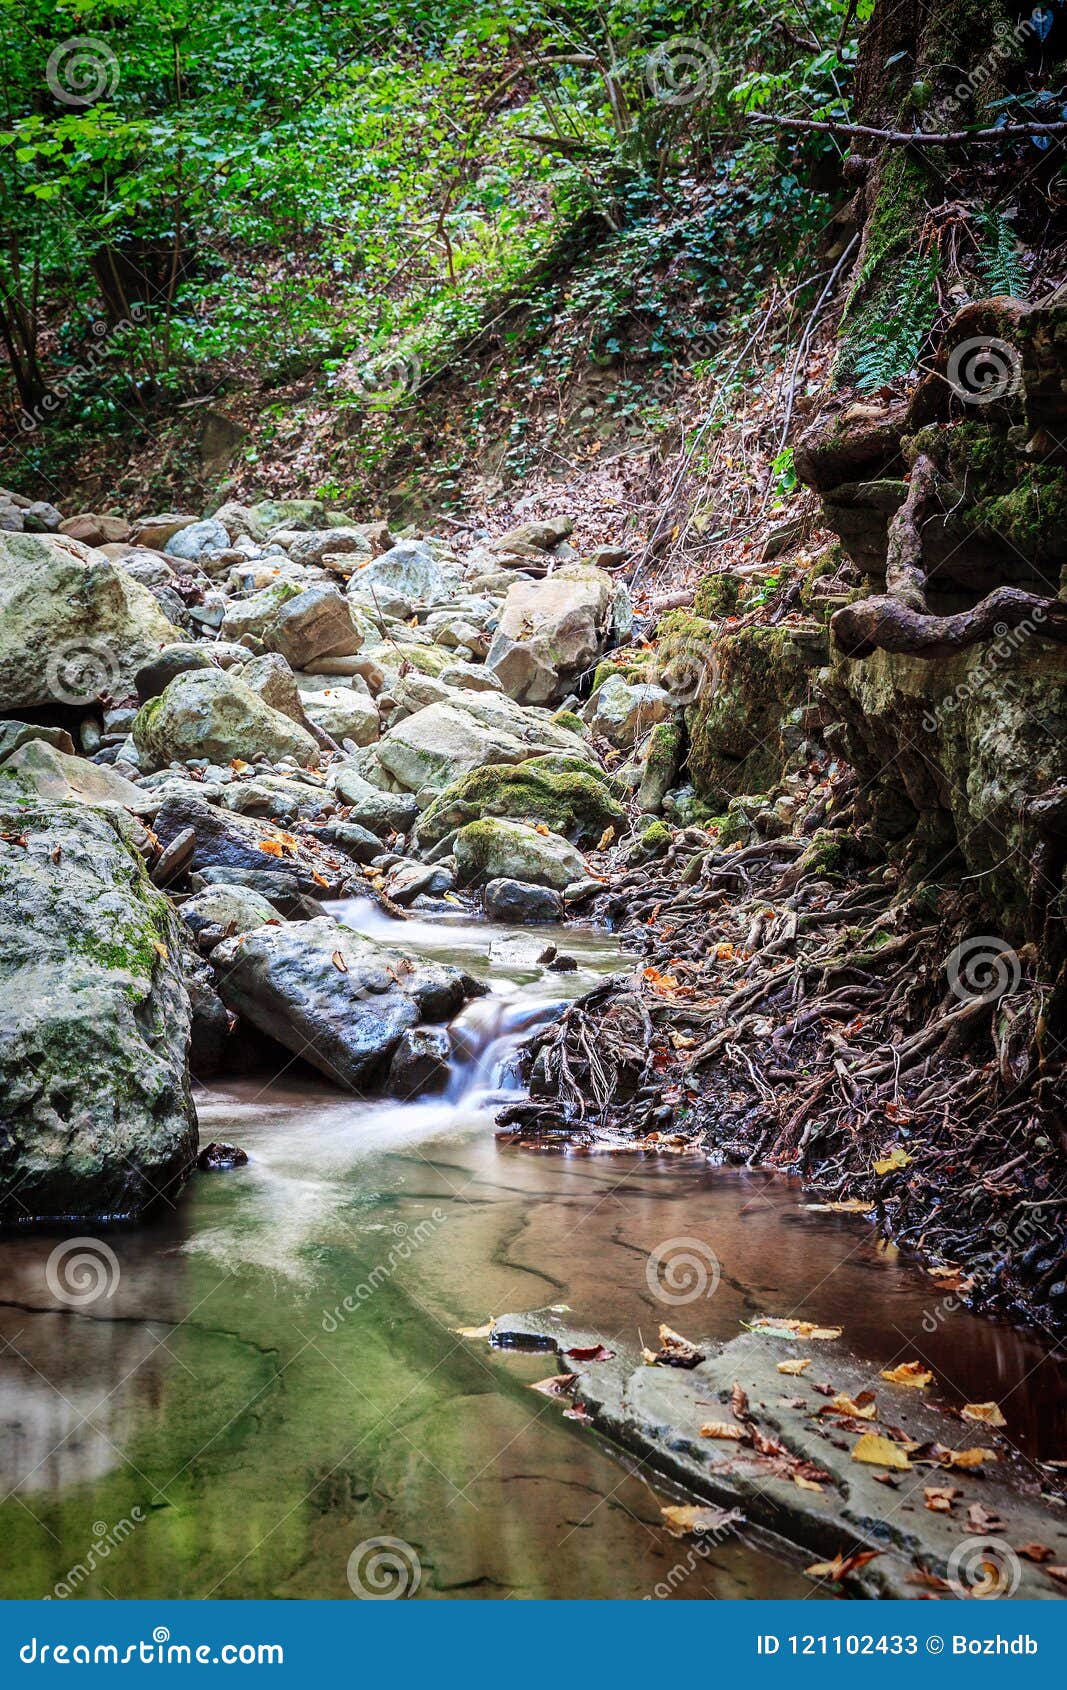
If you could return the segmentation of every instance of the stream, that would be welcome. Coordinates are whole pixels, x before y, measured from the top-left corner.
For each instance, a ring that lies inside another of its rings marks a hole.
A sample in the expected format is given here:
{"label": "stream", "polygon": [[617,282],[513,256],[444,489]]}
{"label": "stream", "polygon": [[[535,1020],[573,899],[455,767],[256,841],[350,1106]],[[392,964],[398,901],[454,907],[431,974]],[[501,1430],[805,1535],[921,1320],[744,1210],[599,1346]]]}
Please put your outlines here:
{"label": "stream", "polygon": [[[198,1092],[201,1138],[236,1142],[249,1153],[247,1167],[195,1175],[179,1204],[149,1226],[109,1236],[105,1292],[79,1305],[57,1297],[48,1264],[59,1239],[30,1235],[0,1243],[0,1429],[4,1486],[0,1514],[0,1596],[351,1598],[353,1552],[377,1536],[400,1540],[422,1569],[409,1594],[450,1597],[774,1598],[815,1595],[800,1556],[746,1533],[698,1553],[664,1532],[659,1508],[680,1498],[668,1483],[528,1387],[555,1369],[553,1357],[496,1350],[456,1332],[512,1310],[564,1306],[573,1325],[631,1342],[667,1321],[695,1340],[724,1341],[760,1312],[840,1323],[853,1350],[879,1367],[922,1353],[951,1401],[1000,1400],[1025,1457],[1063,1455],[1067,1389],[1063,1366],[1037,1339],[972,1316],[858,1217],[814,1212],[798,1181],[712,1166],[699,1154],[660,1158],[610,1151],[543,1154],[496,1140],[492,1123],[517,1041],[543,1017],[625,963],[608,934],[578,927],[506,930],[463,916],[422,917],[397,925],[362,901],[334,909],[360,931],[460,965],[489,982],[491,995],[468,1004],[452,1028],[458,1056],[447,1095],[409,1102],[352,1100],[292,1061],[275,1080],[219,1082]],[[723,1265],[715,1294],[667,1307],[649,1287],[647,1260],[667,1239],[704,1239]],[[536,959],[554,941],[579,967],[554,974]]]}

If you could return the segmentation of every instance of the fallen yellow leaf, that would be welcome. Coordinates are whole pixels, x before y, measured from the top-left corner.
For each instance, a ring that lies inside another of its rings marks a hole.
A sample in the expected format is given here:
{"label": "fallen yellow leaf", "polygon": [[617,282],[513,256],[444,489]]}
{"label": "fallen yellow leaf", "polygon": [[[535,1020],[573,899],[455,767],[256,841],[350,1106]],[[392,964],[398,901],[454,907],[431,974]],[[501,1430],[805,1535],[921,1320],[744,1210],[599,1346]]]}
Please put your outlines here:
{"label": "fallen yellow leaf", "polygon": [[881,1371],[881,1377],[889,1382],[912,1388],[923,1389],[933,1380],[933,1372],[924,1368],[919,1361],[908,1361],[892,1369]]}
{"label": "fallen yellow leaf", "polygon": [[821,1412],[835,1411],[858,1419],[873,1420],[876,1416],[876,1402],[872,1393],[862,1391],[857,1399],[853,1399],[845,1393],[838,1393]]}
{"label": "fallen yellow leaf", "polygon": [[747,1436],[746,1429],[734,1423],[715,1421],[702,1424],[700,1428],[700,1436],[704,1438],[721,1440],[744,1441]]}
{"label": "fallen yellow leaf", "polygon": [[886,1437],[875,1433],[866,1432],[862,1434],[851,1452],[851,1459],[857,1462],[901,1470],[908,1470],[912,1467],[907,1455],[901,1445]]}
{"label": "fallen yellow leaf", "polygon": [[1004,1427],[1007,1423],[999,1407],[995,1402],[965,1404],[961,1411],[961,1417],[966,1420],[974,1421],[997,1427]]}
{"label": "fallen yellow leaf", "polygon": [[811,1358],[804,1358],[777,1363],[777,1372],[792,1376],[797,1376],[802,1374],[812,1365]]}
{"label": "fallen yellow leaf", "polygon": [[906,1167],[911,1162],[912,1158],[899,1144],[892,1147],[887,1157],[872,1164],[874,1171],[880,1175]]}
{"label": "fallen yellow leaf", "polygon": [[613,826],[609,824],[604,830],[597,844],[596,848],[599,852],[605,850],[613,843],[615,836],[615,830]]}

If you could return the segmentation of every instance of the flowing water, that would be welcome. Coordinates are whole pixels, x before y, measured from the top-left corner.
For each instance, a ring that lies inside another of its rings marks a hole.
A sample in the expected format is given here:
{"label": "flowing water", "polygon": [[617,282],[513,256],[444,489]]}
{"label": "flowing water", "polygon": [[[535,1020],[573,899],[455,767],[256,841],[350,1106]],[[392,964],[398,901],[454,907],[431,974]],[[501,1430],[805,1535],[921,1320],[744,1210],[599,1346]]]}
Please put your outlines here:
{"label": "flowing water", "polygon": [[[727,1339],[756,1312],[803,1314],[842,1324],[853,1349],[879,1366],[921,1354],[934,1366],[949,1400],[1001,1400],[1022,1459],[1064,1455],[1065,1382],[1060,1366],[1037,1341],[972,1317],[856,1219],[811,1213],[796,1182],[708,1166],[702,1157],[530,1153],[494,1139],[494,1101],[522,1032],[621,963],[609,935],[580,929],[508,931],[458,918],[417,919],[400,928],[363,903],[338,912],[360,930],[467,968],[490,982],[491,996],[468,1005],[452,1029],[458,1057],[448,1095],[414,1102],[352,1100],[293,1063],[276,1080],[221,1082],[198,1096],[202,1137],[237,1141],[250,1155],[246,1168],[196,1176],[176,1209],[147,1227],[110,1237],[102,1292],[76,1306],[55,1295],[54,1237],[0,1243],[0,1596],[348,1598],[367,1582],[368,1539],[396,1538],[410,1592],[421,1597],[782,1597],[812,1593],[795,1559],[768,1543],[741,1536],[700,1554],[664,1535],[659,1506],[676,1499],[666,1483],[528,1387],[552,1369],[550,1357],[492,1350],[455,1332],[511,1310],[566,1305],[572,1323],[631,1341],[666,1319],[695,1339]],[[648,1259],[667,1239],[700,1238],[723,1263],[715,1295],[667,1308],[649,1286]],[[552,974],[536,958],[552,940],[580,963],[576,973]]]}

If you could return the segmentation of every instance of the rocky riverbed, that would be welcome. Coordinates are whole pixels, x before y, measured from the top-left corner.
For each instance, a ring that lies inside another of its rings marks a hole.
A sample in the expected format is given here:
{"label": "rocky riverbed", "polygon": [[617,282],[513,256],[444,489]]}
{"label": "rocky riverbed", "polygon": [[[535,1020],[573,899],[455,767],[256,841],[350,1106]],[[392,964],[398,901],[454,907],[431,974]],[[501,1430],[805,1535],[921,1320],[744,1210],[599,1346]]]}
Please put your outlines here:
{"label": "rocky riverbed", "polygon": [[[526,1062],[531,1092],[499,1118],[519,1149],[608,1139],[669,1163],[708,1123],[752,1120],[743,1085],[767,1098],[807,1081],[811,1046],[790,1041],[824,1012],[864,1027],[854,982],[806,1022],[793,985],[789,1037],[755,1006],[788,979],[804,982],[809,928],[847,947],[878,925],[880,961],[908,962],[883,907],[893,887],[862,885],[863,855],[829,813],[847,776],[800,709],[789,727],[790,774],[779,795],[713,820],[687,783],[683,758],[712,658],[707,619],[674,621],[653,646],[619,575],[623,553],[576,554],[565,518],[464,541],[367,522],[311,499],[223,505],[213,512],[74,516],[9,495],[0,505],[0,966],[5,996],[0,1018],[0,1221],[9,1230],[98,1228],[173,1213],[193,1169],[241,1167],[240,1146],[199,1145],[194,1088],[247,1075],[260,1084],[314,1073],[342,1096],[410,1100],[447,1092],[464,1062],[484,973],[423,934],[465,913],[518,929],[556,923],[538,966],[561,981],[579,969],[561,923],[588,916],[622,928],[634,959],[567,1007],[536,1015]],[[731,1532],[735,1506],[759,1530],[827,1560],[826,1580],[864,1594],[961,1594],[952,1553],[962,1522],[971,1537],[1008,1531],[1024,1594],[1055,1594],[1062,1561],[1054,1464],[1030,1480],[961,1444],[917,1396],[868,1410],[869,1367],[841,1351],[825,1351],[837,1418],[827,1423],[805,1377],[764,1339],[734,1337],[713,1355],[670,1332],[643,1357],[562,1328],[557,1318],[498,1318],[493,1342],[533,1341],[562,1349],[573,1410],[703,1503],[677,1505],[680,1533]],[[880,1501],[925,1462],[933,1498],[891,1528]],[[881,1198],[836,1187],[830,1210],[887,1215]],[[854,1465],[845,1433],[877,1438],[878,1462]],[[893,1176],[913,1159],[900,1141],[875,1171]],[[746,967],[736,1008],[714,983]],[[974,1287],[951,1262],[938,1270],[963,1299]],[[769,1041],[775,1067],[753,1066],[744,1045]],[[802,666],[802,630],[784,629]],[[909,1118],[894,1093],[894,1135]],[[345,919],[355,898],[374,920]],[[821,987],[837,976],[826,951]]]}

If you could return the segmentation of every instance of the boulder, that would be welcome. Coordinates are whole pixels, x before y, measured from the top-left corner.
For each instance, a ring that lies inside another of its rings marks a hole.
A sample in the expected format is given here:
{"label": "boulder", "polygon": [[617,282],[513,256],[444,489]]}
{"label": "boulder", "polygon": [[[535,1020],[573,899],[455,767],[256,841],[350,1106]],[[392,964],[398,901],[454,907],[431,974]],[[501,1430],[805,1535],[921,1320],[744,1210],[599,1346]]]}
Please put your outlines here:
{"label": "boulder", "polygon": [[461,662],[452,664],[441,670],[439,680],[445,687],[463,690],[501,692],[503,687],[499,677],[483,665]]}
{"label": "boulder", "polygon": [[558,834],[540,832],[534,827],[506,819],[488,818],[467,825],[458,832],[453,848],[458,877],[464,882],[481,884],[499,878],[520,881],[561,891],[572,882],[587,877],[587,866],[582,854]]}
{"label": "boulder", "polygon": [[662,687],[649,683],[629,684],[618,675],[610,675],[598,689],[583,712],[583,716],[594,733],[607,739],[618,748],[629,750],[656,725],[672,717],[677,709],[676,700]]}
{"label": "boulder", "polygon": [[559,893],[545,886],[531,884],[507,878],[489,880],[484,893],[484,905],[486,916],[493,921],[511,924],[562,923],[564,913],[563,900]]}
{"label": "boulder", "polygon": [[73,755],[75,747],[70,735],[67,730],[13,721],[0,721],[0,765],[22,745],[32,740],[40,740],[69,755]]}
{"label": "boulder", "polygon": [[161,652],[138,670],[135,677],[135,687],[139,701],[143,703],[160,695],[175,677],[188,672],[213,670],[218,666],[205,646],[192,643],[177,643],[163,647]]}
{"label": "boulder", "polygon": [[335,796],[322,786],[313,786],[277,775],[267,774],[250,779],[244,778],[221,787],[221,803],[233,813],[273,818],[290,824],[298,820],[318,821],[324,814],[333,812],[337,808]]}
{"label": "boulder", "polygon": [[110,768],[64,752],[41,738],[26,741],[3,761],[4,780],[14,775],[30,785],[41,799],[56,801],[69,800],[91,805],[116,806],[136,814],[150,814],[154,806],[152,799],[137,786]]}
{"label": "boulder", "polygon": [[174,1194],[195,1159],[198,1138],[186,1067],[190,1025],[189,1003],[180,967],[181,934],[166,898],[151,886],[124,823],[116,814],[67,803],[46,803],[0,820],[0,831],[16,833],[25,843],[0,840],[0,1177],[0,1223],[15,1226],[44,1222],[68,1231],[77,1221],[98,1224],[140,1217],[160,1197]]}
{"label": "boulder", "polygon": [[305,711],[300,691],[290,665],[280,653],[270,652],[244,665],[238,678],[266,704],[310,732],[312,728]]}
{"label": "boulder", "polygon": [[546,704],[563,698],[583,671],[593,665],[613,634],[621,633],[626,612],[613,580],[605,571],[582,564],[568,564],[544,580],[514,582],[507,595],[486,661],[510,696],[525,703]]}
{"label": "boulder", "polygon": [[291,755],[304,765],[316,766],[319,754],[315,740],[306,730],[267,704],[233,673],[217,670],[179,674],[160,696],[142,706],[133,725],[133,738],[144,767],[159,769],[173,760],[184,761],[201,757],[224,764],[238,758],[249,760],[260,753],[273,760]]}
{"label": "boulder", "polygon": [[[347,872],[341,866],[332,866],[330,856],[262,821],[225,811],[191,797],[169,797],[158,811],[151,825],[164,848],[186,829],[193,829],[197,843],[190,867],[195,872],[207,875],[209,871],[234,871],[239,879],[246,874],[285,873],[292,890],[315,897],[339,896],[347,883]],[[270,897],[272,888],[264,881],[247,881]]]}
{"label": "boulder", "polygon": [[60,521],[59,532],[67,537],[75,540],[86,546],[93,548],[109,543],[121,543],[129,541],[131,534],[130,524],[123,519],[114,515],[82,513]]}
{"label": "boulder", "polygon": [[230,536],[221,522],[214,519],[205,519],[191,524],[174,532],[166,542],[163,548],[165,555],[187,562],[199,562],[204,556],[228,549],[230,544]]}
{"label": "boulder", "polygon": [[434,846],[455,830],[484,817],[501,817],[546,825],[556,833],[588,845],[595,844],[609,825],[621,830],[627,813],[585,763],[557,770],[540,758],[532,758],[516,766],[487,766],[478,768],[447,787],[422,814],[416,827],[420,849]]}
{"label": "boulder", "polygon": [[324,843],[360,864],[368,864],[381,854],[383,848],[382,841],[366,827],[350,821],[330,823],[319,830],[318,836]]}
{"label": "boulder", "polygon": [[181,902],[179,912],[182,919],[195,935],[208,928],[219,928],[225,937],[253,931],[267,923],[280,921],[279,913],[266,897],[249,887],[229,884],[209,886]]}
{"label": "boulder", "polygon": [[411,540],[398,543],[353,574],[348,589],[350,595],[371,606],[377,605],[387,615],[389,603],[395,600],[406,606],[418,603],[433,603],[446,596],[448,591],[444,573],[430,548],[423,542]]}
{"label": "boulder", "polygon": [[231,544],[243,536],[261,544],[266,538],[267,528],[253,509],[234,501],[228,501],[219,507],[213,514],[213,521],[224,528]]}
{"label": "boulder", "polygon": [[473,770],[489,763],[517,764],[531,756],[557,750],[580,758],[586,750],[579,736],[554,725],[548,718],[525,709],[501,694],[456,693],[447,701],[431,705],[393,725],[373,751],[378,764],[401,787],[416,793],[425,788],[442,790]]}
{"label": "boulder", "polygon": [[285,602],[301,593],[301,585],[292,580],[279,577],[243,599],[232,599],[227,603],[220,627],[220,637],[227,641],[239,641],[250,636],[256,639],[262,638]]}
{"label": "boulder", "polygon": [[380,724],[377,709],[368,694],[344,687],[329,687],[317,692],[303,692],[302,700],[308,716],[314,724],[337,741],[351,740],[358,748],[372,744],[379,738]]}
{"label": "boulder", "polygon": [[325,916],[307,922],[277,927],[263,927],[238,939],[225,941],[212,952],[219,992],[227,1006],[286,1048],[310,1062],[334,1083],[358,1091],[381,1075],[403,1033],[423,1019],[446,1020],[460,1008],[474,982],[449,965],[413,961],[396,951],[382,948]]}
{"label": "boulder", "polygon": [[348,820],[381,836],[391,831],[407,832],[418,816],[418,806],[412,794],[386,792],[366,780],[350,762],[333,763],[329,769],[328,780],[343,805],[348,808]]}
{"label": "boulder", "polygon": [[163,513],[158,515],[142,518],[134,526],[129,540],[136,546],[145,547],[151,550],[162,551],[170,538],[178,531],[194,524],[198,520],[193,514]]}
{"label": "boulder", "polygon": [[268,499],[259,502],[252,507],[254,516],[267,532],[283,528],[301,531],[323,527],[326,519],[326,510],[323,501],[315,499]]}
{"label": "boulder", "polygon": [[330,557],[345,558],[347,570],[356,569],[361,558],[370,558],[373,549],[362,530],[354,527],[340,527],[314,532],[297,534],[288,545],[289,556],[295,561],[305,565],[321,565]]}
{"label": "boulder", "polygon": [[312,587],[290,598],[282,605],[264,633],[265,642],[274,650],[281,653],[294,669],[303,669],[307,662],[326,657],[352,656],[358,653],[363,643],[363,635],[355,625],[345,598],[335,585],[325,584]]}
{"label": "boulder", "polygon": [[87,704],[106,694],[119,698],[132,691],[137,670],[181,636],[164,616],[150,592],[101,555],[67,536],[0,533],[0,711],[62,703]]}
{"label": "boulder", "polygon": [[402,1034],[391,1059],[387,1083],[389,1095],[404,1099],[430,1094],[439,1094],[447,1089],[450,1076],[451,1044],[447,1029],[435,1027],[417,1027]]}

